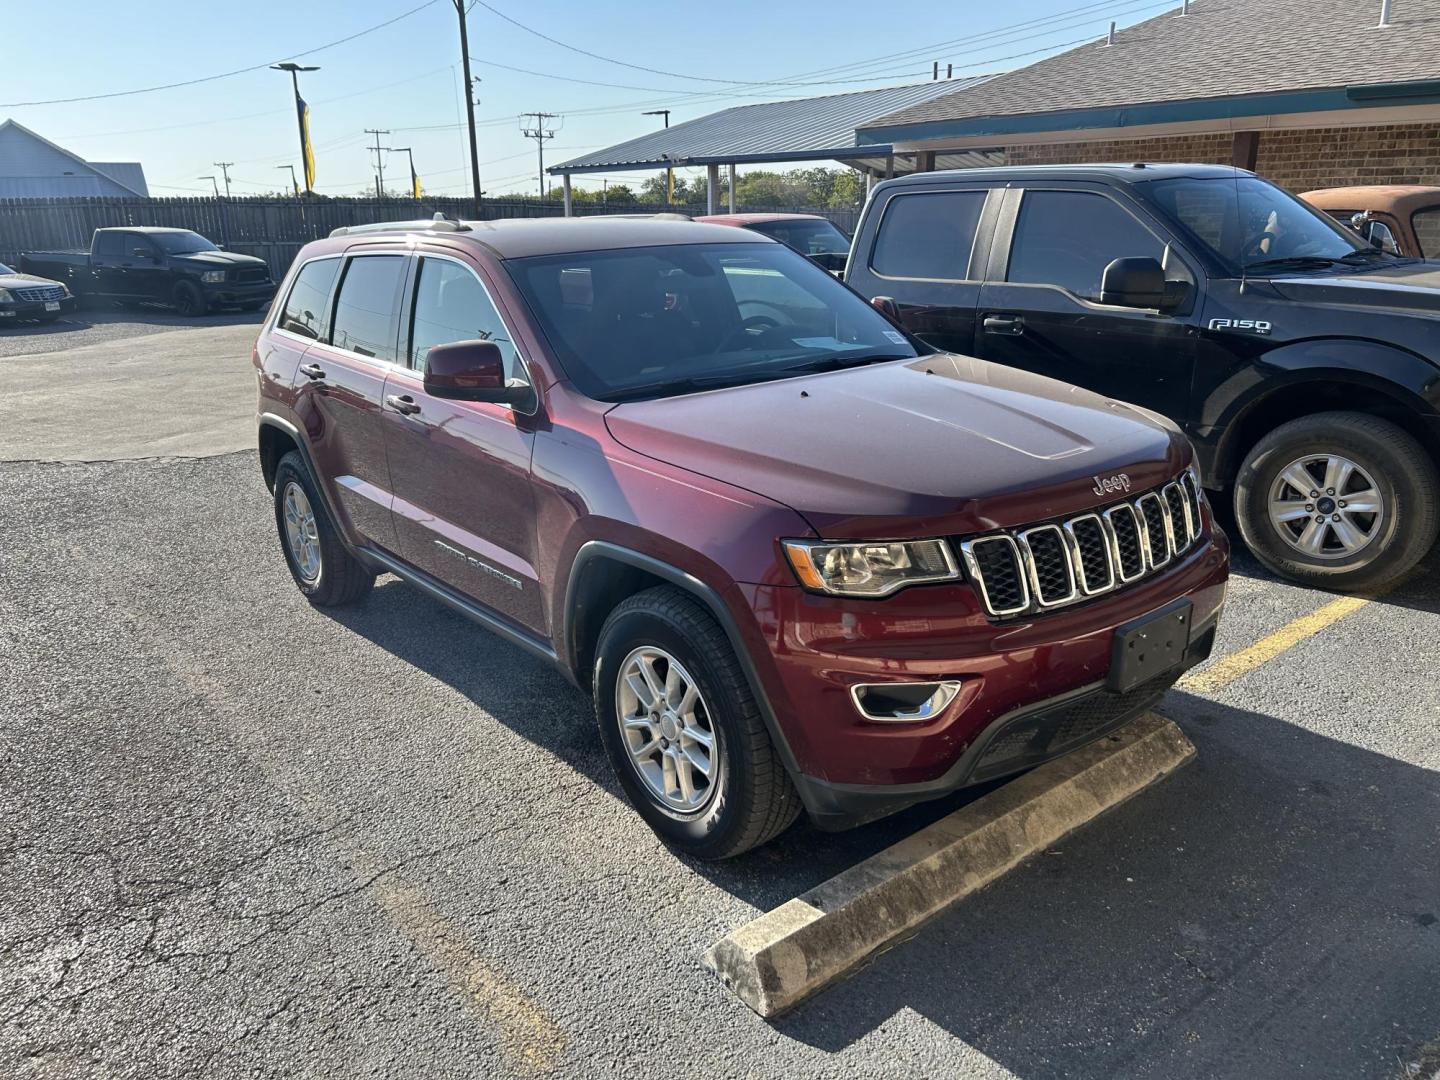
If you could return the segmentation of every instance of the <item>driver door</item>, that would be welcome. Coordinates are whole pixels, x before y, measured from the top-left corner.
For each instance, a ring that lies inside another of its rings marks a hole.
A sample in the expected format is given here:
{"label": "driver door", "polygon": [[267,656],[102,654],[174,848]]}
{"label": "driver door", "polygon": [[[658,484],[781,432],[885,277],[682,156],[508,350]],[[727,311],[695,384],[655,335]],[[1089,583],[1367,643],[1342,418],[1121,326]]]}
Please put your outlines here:
{"label": "driver door", "polygon": [[[1198,275],[1156,229],[1108,193],[1091,188],[1018,188],[1008,191],[985,282],[980,291],[976,351],[982,358],[1025,369],[1181,419],[1190,411],[1190,392],[1198,335]],[[1099,303],[1101,277],[1112,260],[1129,257],[1154,257],[1166,270],[1167,288],[1185,292],[1187,300],[1171,313]]]}

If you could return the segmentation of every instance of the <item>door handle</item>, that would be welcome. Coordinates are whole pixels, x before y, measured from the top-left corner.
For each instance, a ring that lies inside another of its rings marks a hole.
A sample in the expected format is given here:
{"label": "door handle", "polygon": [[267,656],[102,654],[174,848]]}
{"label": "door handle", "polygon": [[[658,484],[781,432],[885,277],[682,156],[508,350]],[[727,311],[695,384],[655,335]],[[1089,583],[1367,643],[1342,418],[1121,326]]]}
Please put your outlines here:
{"label": "door handle", "polygon": [[408,395],[387,395],[384,400],[387,406],[404,415],[413,415],[421,412],[421,406]]}
{"label": "door handle", "polygon": [[1024,333],[1024,321],[1020,316],[997,315],[985,316],[983,323],[983,328],[986,333],[1009,335],[1019,335]]}
{"label": "door handle", "polygon": [[312,380],[323,380],[326,376],[326,372],[316,364],[309,364],[300,366],[299,372]]}

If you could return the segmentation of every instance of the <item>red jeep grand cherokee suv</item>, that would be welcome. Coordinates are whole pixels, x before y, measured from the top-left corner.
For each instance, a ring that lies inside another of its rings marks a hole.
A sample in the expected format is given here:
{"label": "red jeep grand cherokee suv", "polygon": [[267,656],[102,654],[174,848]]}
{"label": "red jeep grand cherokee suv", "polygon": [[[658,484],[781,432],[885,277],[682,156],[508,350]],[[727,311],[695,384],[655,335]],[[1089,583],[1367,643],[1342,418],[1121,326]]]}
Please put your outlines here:
{"label": "red jeep grand cherokee suv", "polygon": [[1208,655],[1226,587],[1227,542],[1211,520],[1184,436],[1156,415],[1035,375],[927,348],[796,251],[741,229],[673,221],[543,219],[393,224],[346,229],[301,251],[258,341],[260,453],[285,556],[300,590],[317,606],[357,602],[387,570],[563,670],[593,695],[600,734],[627,797],[662,836],[698,857],[728,857],[773,838],[805,808],[822,827],[845,827],[972,783],[1017,772],[1087,742],[1154,703],[1185,669]]}

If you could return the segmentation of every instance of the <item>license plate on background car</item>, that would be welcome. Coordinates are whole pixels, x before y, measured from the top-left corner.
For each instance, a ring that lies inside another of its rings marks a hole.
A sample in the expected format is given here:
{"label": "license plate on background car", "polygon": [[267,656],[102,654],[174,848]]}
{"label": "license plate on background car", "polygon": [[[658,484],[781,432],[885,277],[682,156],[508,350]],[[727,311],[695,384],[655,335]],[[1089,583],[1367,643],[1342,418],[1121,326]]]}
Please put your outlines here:
{"label": "license plate on background car", "polygon": [[1161,609],[1126,623],[1116,629],[1113,643],[1108,688],[1116,693],[1123,693],[1175,669],[1182,663],[1189,644],[1193,606],[1189,600],[1182,598]]}
{"label": "license plate on background car", "polygon": [[59,311],[61,307],[60,303],[57,301],[45,302],[45,311]]}

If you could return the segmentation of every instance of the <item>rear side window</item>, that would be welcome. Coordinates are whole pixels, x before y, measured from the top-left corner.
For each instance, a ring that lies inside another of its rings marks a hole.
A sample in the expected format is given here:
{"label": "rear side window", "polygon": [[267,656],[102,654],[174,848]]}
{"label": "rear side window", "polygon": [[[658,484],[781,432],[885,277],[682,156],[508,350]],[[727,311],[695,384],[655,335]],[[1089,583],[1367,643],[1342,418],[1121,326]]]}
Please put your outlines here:
{"label": "rear side window", "polygon": [[103,256],[117,256],[122,253],[123,245],[123,235],[118,232],[108,231],[99,233],[95,238],[94,253]]}
{"label": "rear side window", "polygon": [[387,362],[395,362],[395,348],[398,292],[405,268],[405,257],[397,255],[353,256],[342,280],[336,305],[331,340],[334,346]]}
{"label": "rear side window", "polygon": [[1127,211],[1106,196],[1085,192],[1051,191],[1026,191],[1023,197],[1010,256],[1007,280],[1011,282],[1056,285],[1085,300],[1099,300],[1102,275],[1107,265],[1117,258],[1150,257],[1165,266],[1166,246]]}
{"label": "rear side window", "polygon": [[1412,223],[1421,249],[1419,253],[1422,257],[1433,259],[1440,258],[1440,204],[1415,212],[1412,216]]}
{"label": "rear side window", "polygon": [[986,196],[985,191],[960,191],[896,196],[889,201],[883,214],[871,260],[871,269],[885,277],[959,281],[966,280],[979,219]]}
{"label": "rear side window", "polygon": [[511,335],[484,287],[472,271],[457,263],[445,259],[425,258],[421,264],[416,288],[409,348],[409,366],[422,371],[427,354],[432,347],[453,342],[477,340],[493,342],[499,346],[505,359],[507,380],[524,377],[524,370]]}
{"label": "rear side window", "polygon": [[278,324],[279,328],[312,339],[321,338],[331,289],[341,262],[337,257],[310,262],[300,270],[290,291]]}

